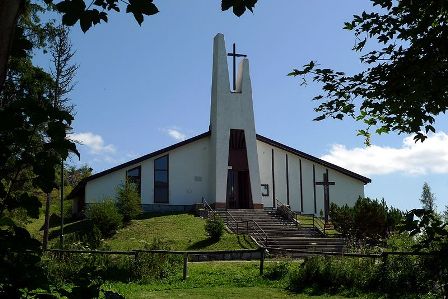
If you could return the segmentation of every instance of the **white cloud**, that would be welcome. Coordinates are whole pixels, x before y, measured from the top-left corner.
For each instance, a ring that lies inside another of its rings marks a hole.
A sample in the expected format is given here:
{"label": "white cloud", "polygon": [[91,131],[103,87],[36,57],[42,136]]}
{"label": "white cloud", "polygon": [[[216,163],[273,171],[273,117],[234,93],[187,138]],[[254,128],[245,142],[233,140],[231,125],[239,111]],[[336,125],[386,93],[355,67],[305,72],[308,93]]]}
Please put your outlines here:
{"label": "white cloud", "polygon": [[444,131],[430,135],[423,143],[419,142],[415,143],[412,136],[404,138],[401,147],[397,148],[389,147],[385,147],[373,145],[369,147],[348,149],[343,145],[337,144],[331,146],[330,153],[321,157],[321,159],[335,164],[364,175],[379,175],[395,173],[402,173],[410,175],[422,175],[432,173],[448,173],[448,136]]}
{"label": "white cloud", "polygon": [[89,132],[85,132],[83,133],[79,133],[69,134],[69,138],[74,141],[86,146],[90,151],[90,153],[94,154],[115,153],[116,151],[115,147],[111,144],[105,145],[105,143],[102,137],[102,136]]}
{"label": "white cloud", "polygon": [[163,129],[164,133],[165,132],[171,137],[175,140],[179,142],[185,140],[187,136],[186,134],[182,132],[177,128],[169,128],[167,129]]}

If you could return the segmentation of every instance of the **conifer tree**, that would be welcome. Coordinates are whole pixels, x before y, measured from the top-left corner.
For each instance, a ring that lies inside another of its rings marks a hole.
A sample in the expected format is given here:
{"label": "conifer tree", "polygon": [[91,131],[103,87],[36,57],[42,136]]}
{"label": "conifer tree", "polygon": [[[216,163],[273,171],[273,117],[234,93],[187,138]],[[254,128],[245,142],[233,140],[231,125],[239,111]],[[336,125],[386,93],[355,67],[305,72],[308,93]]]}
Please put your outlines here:
{"label": "conifer tree", "polygon": [[435,193],[432,193],[429,185],[426,181],[423,186],[422,193],[420,198],[423,208],[429,211],[434,212],[436,208],[435,203],[436,198],[434,194]]}

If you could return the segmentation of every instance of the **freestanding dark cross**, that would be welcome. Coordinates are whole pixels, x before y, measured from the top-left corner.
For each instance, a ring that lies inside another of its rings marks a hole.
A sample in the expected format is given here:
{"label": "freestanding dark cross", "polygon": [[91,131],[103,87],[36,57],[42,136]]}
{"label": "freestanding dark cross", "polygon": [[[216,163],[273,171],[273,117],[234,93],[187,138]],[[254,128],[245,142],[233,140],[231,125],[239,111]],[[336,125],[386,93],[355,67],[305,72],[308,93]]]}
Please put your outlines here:
{"label": "freestanding dark cross", "polygon": [[233,89],[235,92],[236,88],[236,57],[247,57],[247,55],[241,54],[237,54],[236,51],[236,46],[234,42],[233,45],[233,51],[232,53],[228,53],[227,56],[233,56]]}
{"label": "freestanding dark cross", "polygon": [[321,182],[317,182],[314,184],[318,185],[322,185],[324,188],[324,200],[325,218],[325,223],[329,222],[328,221],[329,203],[329,186],[331,185],[335,185],[335,182],[329,182],[328,177],[328,170],[327,172],[323,174],[323,181]]}

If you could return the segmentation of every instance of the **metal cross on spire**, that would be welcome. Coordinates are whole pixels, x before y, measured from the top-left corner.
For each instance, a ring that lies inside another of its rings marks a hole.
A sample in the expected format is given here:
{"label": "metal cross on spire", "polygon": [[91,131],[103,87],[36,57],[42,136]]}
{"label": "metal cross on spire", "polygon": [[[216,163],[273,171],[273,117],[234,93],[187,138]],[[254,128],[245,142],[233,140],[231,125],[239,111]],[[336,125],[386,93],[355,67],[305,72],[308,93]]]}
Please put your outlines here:
{"label": "metal cross on spire", "polygon": [[236,57],[247,57],[247,55],[241,54],[236,53],[236,46],[234,42],[233,45],[233,50],[232,52],[227,54],[227,56],[232,56],[233,58],[233,89],[235,92],[236,88]]}
{"label": "metal cross on spire", "polygon": [[329,203],[329,186],[331,185],[335,185],[335,182],[330,182],[328,179],[328,169],[326,173],[323,173],[323,181],[321,182],[317,182],[314,184],[318,185],[322,185],[324,188],[324,201],[325,219],[325,223],[328,223]]}

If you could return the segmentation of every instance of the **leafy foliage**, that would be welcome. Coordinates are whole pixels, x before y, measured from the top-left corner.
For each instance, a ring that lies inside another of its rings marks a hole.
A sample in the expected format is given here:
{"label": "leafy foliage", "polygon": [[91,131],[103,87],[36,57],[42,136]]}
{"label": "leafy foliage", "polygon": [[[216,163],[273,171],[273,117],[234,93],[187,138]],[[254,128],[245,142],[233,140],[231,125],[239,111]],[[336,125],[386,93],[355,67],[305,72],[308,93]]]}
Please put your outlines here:
{"label": "leafy foliage", "polygon": [[90,176],[92,173],[93,169],[86,164],[84,164],[78,168],[75,166],[70,166],[66,167],[64,175],[64,185],[74,187],[85,178]]}
{"label": "leafy foliage", "polygon": [[364,123],[366,128],[357,132],[366,138],[366,143],[370,143],[370,129],[376,128],[375,132],[379,134],[391,132],[415,134],[414,140],[424,141],[428,132],[434,132],[435,116],[446,112],[448,105],[448,47],[446,41],[448,37],[447,8],[446,1],[413,1],[371,0],[373,5],[381,7],[373,12],[364,12],[360,15],[355,15],[351,22],[346,22],[344,29],[355,32],[356,42],[353,51],[360,52],[365,49],[367,41],[373,40],[377,43],[375,49],[362,54],[360,59],[367,69],[357,74],[350,75],[327,68],[320,68],[314,60],[300,68],[294,70],[288,75],[301,77],[305,85],[309,79],[322,85],[322,93],[313,98],[321,103],[314,110],[320,114],[315,120],[321,120],[326,118],[343,119],[346,115]]}
{"label": "leafy foliage", "polygon": [[[390,256],[380,261],[373,260],[375,259],[343,257],[313,257],[306,260],[296,272],[291,275],[289,285],[290,289],[296,291],[306,291],[314,295],[327,293],[332,294],[341,294],[350,296],[359,296],[360,294],[373,293],[388,295],[392,298],[421,298],[422,295],[426,295],[432,293],[434,286],[432,282],[427,280],[427,271],[421,271],[424,262],[424,258],[413,257],[409,256]],[[426,298],[437,298],[436,293],[432,296],[430,295]]]}
{"label": "leafy foliage", "polygon": [[141,201],[139,193],[136,184],[131,182],[127,182],[117,187],[117,206],[119,211],[123,217],[123,221],[126,223],[133,219],[134,219],[142,213]]}
{"label": "leafy foliage", "polygon": [[51,22],[45,23],[39,19],[38,14],[47,11],[40,4],[24,1],[23,10],[18,22],[17,36],[12,48],[6,80],[0,91],[0,231],[1,272],[0,295],[10,294],[10,298],[18,297],[19,290],[25,287],[29,289],[38,288],[48,289],[48,282],[44,278],[40,265],[41,253],[41,243],[32,238],[26,230],[18,226],[8,215],[13,215],[18,211],[25,211],[28,217],[38,218],[41,204],[37,196],[39,192],[49,193],[55,186],[56,166],[71,153],[79,155],[74,144],[65,137],[73,119],[69,113],[53,105],[53,88],[54,82],[49,74],[32,64],[32,50],[45,49],[53,28]]}
{"label": "leafy foliage", "polygon": [[[159,10],[152,0],[129,0],[128,2],[116,0],[94,0],[87,6],[85,0],[64,0],[55,4],[56,10],[60,12],[63,16],[62,20],[64,25],[71,26],[75,25],[78,21],[83,32],[87,31],[94,25],[104,22],[108,22],[108,13],[111,11],[120,12],[123,8],[120,2],[125,3],[125,13],[132,13],[132,14],[139,25],[143,24],[144,16],[149,16],[157,14]],[[223,11],[233,8],[233,13],[237,16],[241,16],[248,8],[252,13],[257,0],[222,0],[221,7]],[[51,4],[54,0],[47,0]]]}
{"label": "leafy foliage", "polygon": [[263,275],[264,277],[270,280],[278,280],[282,279],[287,276],[290,272],[290,263],[287,261],[276,261],[274,265],[271,265],[267,267],[264,274]]}
{"label": "leafy foliage", "polygon": [[98,203],[91,204],[87,207],[86,216],[100,231],[103,237],[109,237],[115,234],[116,230],[122,226],[123,217],[120,213],[114,201],[107,198]]}
{"label": "leafy foliage", "polygon": [[225,11],[231,8],[233,8],[233,12],[236,16],[241,17],[239,16],[243,15],[246,10],[247,9],[251,11],[253,14],[253,9],[258,0],[221,0],[221,5],[222,11]]}
{"label": "leafy foliage", "polygon": [[401,211],[392,207],[390,209],[384,201],[373,200],[369,198],[364,198],[360,197],[352,208],[347,205],[340,207],[333,203],[330,206],[330,215],[332,223],[334,224],[336,229],[344,235],[355,240],[362,240],[374,244],[387,237],[391,231],[395,230],[398,225],[401,221],[403,217]]}
{"label": "leafy foliage", "polygon": [[[141,281],[145,281],[160,280],[166,278],[175,273],[181,264],[181,257],[177,255],[162,253],[157,253],[139,252],[136,257],[134,265],[133,277]],[[146,244],[144,250],[171,250],[169,243],[159,238],[154,238],[151,244]]]}
{"label": "leafy foliage", "polygon": [[414,209],[407,213],[404,229],[409,232],[411,236],[417,237],[418,243],[413,246],[416,251],[429,251],[433,253],[433,255],[428,264],[429,272],[431,275],[430,280],[435,282],[439,285],[444,296],[448,296],[448,223],[443,221],[432,211],[425,209]]}
{"label": "leafy foliage", "polygon": [[32,238],[28,232],[24,229],[15,225],[11,219],[6,217],[0,217],[0,297],[5,298],[16,298],[20,297],[19,290],[25,288],[33,289],[34,288],[45,286],[46,282],[43,278],[41,267],[40,269],[41,253],[40,242]]}
{"label": "leafy foliage", "polygon": [[219,240],[223,234],[224,232],[224,223],[221,217],[214,215],[214,216],[207,219],[205,224],[205,228],[206,232],[210,239],[215,240]]}

